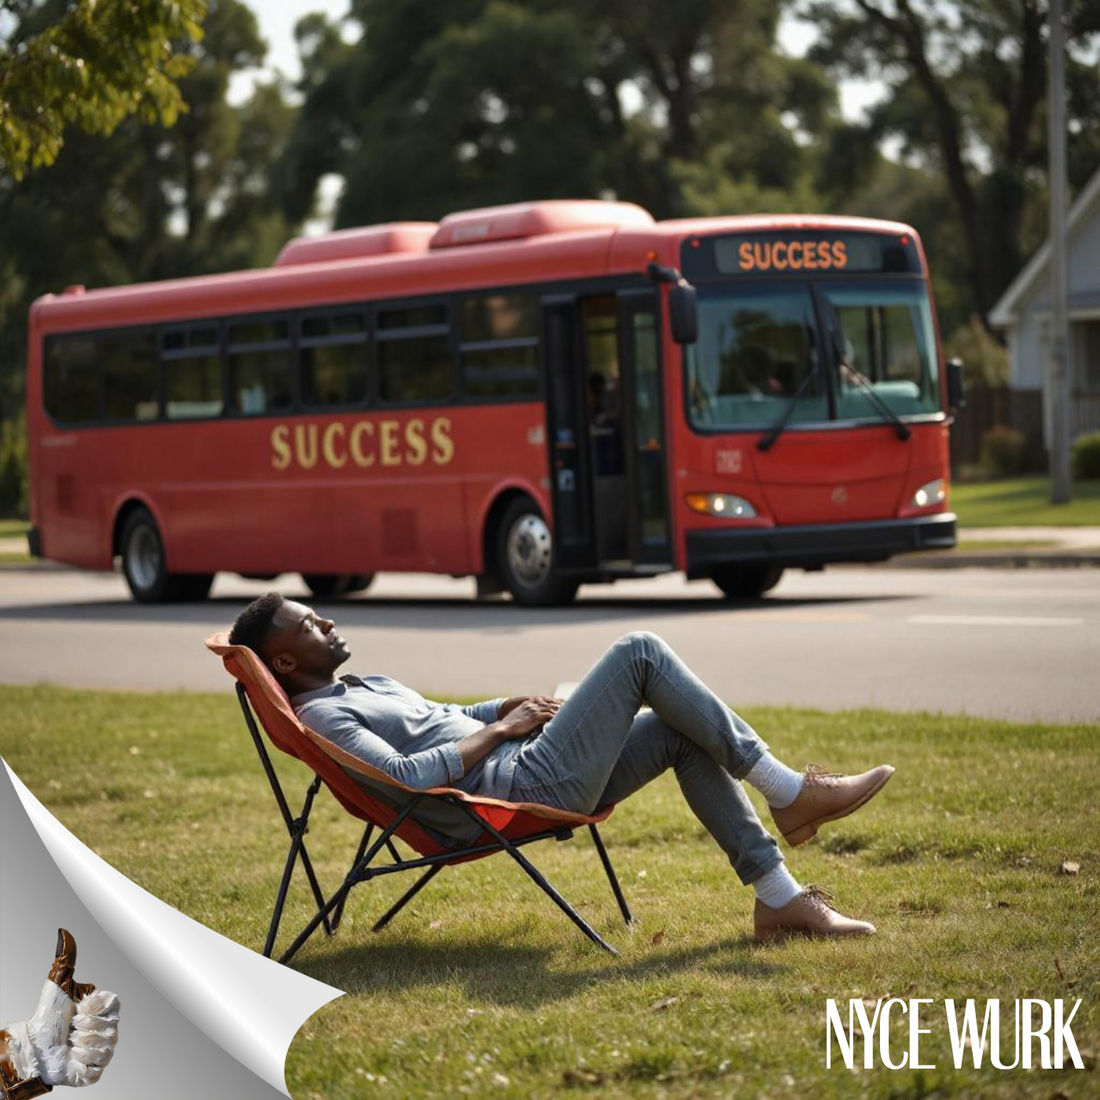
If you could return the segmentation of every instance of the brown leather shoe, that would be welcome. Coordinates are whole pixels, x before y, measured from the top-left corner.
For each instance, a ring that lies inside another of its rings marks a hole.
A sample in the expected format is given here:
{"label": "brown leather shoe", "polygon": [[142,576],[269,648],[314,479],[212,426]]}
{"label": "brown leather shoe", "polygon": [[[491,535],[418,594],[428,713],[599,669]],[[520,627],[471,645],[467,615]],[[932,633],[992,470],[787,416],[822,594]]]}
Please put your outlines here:
{"label": "brown leather shoe", "polygon": [[786,808],[769,808],[774,821],[786,840],[793,848],[813,838],[822,824],[845,817],[861,807],[881,789],[896,770],[891,765],[882,765],[861,775],[849,776],[823,772],[814,764],[805,769],[803,787],[795,801]]}
{"label": "brown leather shoe", "polygon": [[814,937],[837,937],[875,934],[876,929],[873,924],[844,916],[832,906],[830,892],[810,884],[784,907],[774,909],[757,899],[754,912],[755,935],[758,940],[767,941],[794,935],[804,935]]}

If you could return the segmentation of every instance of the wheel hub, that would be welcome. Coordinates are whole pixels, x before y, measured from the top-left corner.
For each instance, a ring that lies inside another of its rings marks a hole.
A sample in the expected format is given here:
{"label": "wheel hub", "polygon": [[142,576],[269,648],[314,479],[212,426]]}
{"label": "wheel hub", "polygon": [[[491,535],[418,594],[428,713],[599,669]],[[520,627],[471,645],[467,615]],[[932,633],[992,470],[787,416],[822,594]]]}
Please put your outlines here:
{"label": "wheel hub", "polygon": [[507,543],[509,564],[514,575],[523,583],[531,587],[537,586],[549,576],[552,558],[552,541],[549,529],[541,517],[534,515],[524,515],[511,528]]}

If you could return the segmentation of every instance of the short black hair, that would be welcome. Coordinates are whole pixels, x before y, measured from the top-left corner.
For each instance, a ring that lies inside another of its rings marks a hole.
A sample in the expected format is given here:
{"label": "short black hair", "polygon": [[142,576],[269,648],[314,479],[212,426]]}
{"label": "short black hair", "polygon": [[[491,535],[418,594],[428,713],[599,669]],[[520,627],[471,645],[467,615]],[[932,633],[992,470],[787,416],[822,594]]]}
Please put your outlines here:
{"label": "short black hair", "polygon": [[279,609],[285,602],[283,595],[277,592],[269,592],[248,605],[236,619],[230,632],[229,641],[230,645],[241,645],[252,649],[263,660],[262,645],[272,630],[274,618]]}

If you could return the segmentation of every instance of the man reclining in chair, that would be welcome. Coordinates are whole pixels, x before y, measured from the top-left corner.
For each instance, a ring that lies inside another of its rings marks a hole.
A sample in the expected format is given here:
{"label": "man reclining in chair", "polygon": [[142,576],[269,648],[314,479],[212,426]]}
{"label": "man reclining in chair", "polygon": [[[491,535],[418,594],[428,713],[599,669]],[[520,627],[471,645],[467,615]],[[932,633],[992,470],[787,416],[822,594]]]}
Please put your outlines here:
{"label": "man reclining in chair", "polygon": [[[249,605],[236,620],[229,641],[252,648],[276,676],[302,723],[398,782],[413,789],[454,787],[473,795],[540,804],[585,814],[626,798],[672,767],[690,808],[725,853],[741,881],[755,890],[755,936],[765,940],[791,933],[831,936],[871,934],[875,926],[840,914],[815,887],[802,888],[787,869],[777,843],[761,823],[740,781],[762,793],[777,829],[793,847],[810,839],[822,824],[849,815],[876,794],[894,772],[888,764],[856,776],[794,771],[774,757],[754,730],[712,693],[659,637],[646,631],[624,635],[599,659],[566,702],[541,696],[492,700],[464,707],[434,703],[385,675],[335,676],[351,653],[332,622],[303,605],[272,592]],[[448,806],[438,802],[413,814],[421,824],[445,833],[455,825]],[[348,772],[374,796],[400,806],[402,791]]]}

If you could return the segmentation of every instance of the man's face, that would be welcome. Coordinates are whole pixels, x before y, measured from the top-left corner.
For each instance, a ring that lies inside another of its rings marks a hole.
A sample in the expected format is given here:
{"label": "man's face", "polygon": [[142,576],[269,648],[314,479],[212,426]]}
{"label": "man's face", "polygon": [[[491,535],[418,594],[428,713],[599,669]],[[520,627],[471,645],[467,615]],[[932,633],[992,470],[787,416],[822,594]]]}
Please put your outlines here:
{"label": "man's face", "polygon": [[264,645],[264,656],[272,668],[282,676],[300,673],[310,676],[329,675],[350,657],[350,653],[344,639],[335,629],[333,621],[322,617],[305,605],[292,601],[286,601],[279,608],[273,620],[272,629]]}

